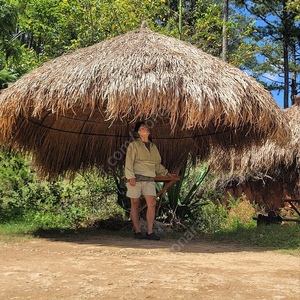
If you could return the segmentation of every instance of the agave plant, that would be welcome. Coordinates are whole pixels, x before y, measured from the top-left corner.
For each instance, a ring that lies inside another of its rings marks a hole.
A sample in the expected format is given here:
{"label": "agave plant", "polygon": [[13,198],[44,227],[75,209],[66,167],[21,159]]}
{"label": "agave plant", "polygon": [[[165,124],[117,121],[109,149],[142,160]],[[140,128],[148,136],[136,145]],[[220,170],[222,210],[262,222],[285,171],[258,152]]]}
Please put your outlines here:
{"label": "agave plant", "polygon": [[[200,167],[200,169],[195,168],[195,170],[191,168],[188,159],[181,169],[179,175],[181,179],[174,184],[174,185],[170,187],[163,202],[162,209],[163,212],[167,212],[168,215],[171,215],[170,221],[183,220],[187,218],[194,219],[192,211],[195,207],[208,204],[205,202],[200,202],[199,200],[195,200],[195,196],[200,186],[208,174],[210,169],[209,165],[204,165]],[[192,187],[190,181],[190,179],[192,170],[198,173],[194,177]]]}

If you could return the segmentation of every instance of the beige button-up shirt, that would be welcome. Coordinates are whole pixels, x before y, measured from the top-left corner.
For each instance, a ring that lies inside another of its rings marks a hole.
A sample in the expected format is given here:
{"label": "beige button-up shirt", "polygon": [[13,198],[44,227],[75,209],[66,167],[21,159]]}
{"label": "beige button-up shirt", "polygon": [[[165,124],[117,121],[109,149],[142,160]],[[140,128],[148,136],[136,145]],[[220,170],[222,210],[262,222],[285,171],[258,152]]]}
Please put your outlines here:
{"label": "beige button-up shirt", "polygon": [[135,178],[135,174],[151,177],[155,177],[157,175],[161,176],[165,176],[169,171],[161,164],[161,157],[157,148],[151,141],[150,144],[150,152],[147,148],[143,141],[139,138],[129,144],[126,155],[125,168],[125,177],[128,179]]}

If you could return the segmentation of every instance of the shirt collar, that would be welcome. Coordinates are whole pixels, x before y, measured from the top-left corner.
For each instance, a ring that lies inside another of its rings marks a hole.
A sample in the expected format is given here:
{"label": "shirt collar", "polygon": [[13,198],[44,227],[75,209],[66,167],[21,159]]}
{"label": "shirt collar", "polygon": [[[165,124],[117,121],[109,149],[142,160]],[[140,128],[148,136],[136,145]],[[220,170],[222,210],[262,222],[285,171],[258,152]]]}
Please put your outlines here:
{"label": "shirt collar", "polygon": [[[137,141],[140,143],[146,143],[142,141],[141,138],[137,138]],[[153,143],[149,140],[147,141],[151,144]]]}

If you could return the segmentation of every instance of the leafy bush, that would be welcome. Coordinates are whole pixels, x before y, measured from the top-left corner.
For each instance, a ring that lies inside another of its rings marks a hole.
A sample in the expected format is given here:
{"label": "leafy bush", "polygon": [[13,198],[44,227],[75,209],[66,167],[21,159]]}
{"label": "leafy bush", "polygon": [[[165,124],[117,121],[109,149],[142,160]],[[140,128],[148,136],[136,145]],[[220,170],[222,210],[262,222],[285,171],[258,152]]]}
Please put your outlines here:
{"label": "leafy bush", "polygon": [[225,205],[226,211],[226,219],[225,223],[223,227],[223,231],[231,231],[235,230],[239,228],[244,228],[246,229],[255,227],[256,223],[253,218],[256,214],[256,206],[252,204],[249,200],[246,199],[245,195],[239,198],[235,198],[230,195],[227,201],[227,205]]}
{"label": "leafy bush", "polygon": [[30,169],[27,161],[19,155],[15,154],[10,151],[5,152],[0,150],[0,217],[0,222],[7,221],[11,219],[21,217],[24,209],[28,204],[26,191],[28,186],[33,180],[33,175]]}
{"label": "leafy bush", "polygon": [[18,77],[16,73],[15,75],[12,70],[4,69],[2,70],[0,70],[0,90],[5,88],[8,87],[8,83],[16,81]]}
{"label": "leafy bush", "polygon": [[91,219],[95,218],[124,217],[124,210],[116,203],[116,188],[113,179],[109,177],[101,178],[97,169],[95,169],[79,174],[71,181],[61,179],[54,182],[38,179],[31,167],[31,160],[23,157],[10,151],[0,151],[0,223],[9,222],[13,220],[27,220],[33,223],[36,227],[45,228],[74,228],[83,227],[87,225]]}
{"label": "leafy bush", "polygon": [[256,223],[253,219],[256,210],[254,205],[247,200],[244,196],[235,199],[235,198],[229,195],[227,200],[223,199],[225,198],[221,194],[219,200],[210,201],[212,200],[205,198],[201,201],[205,201],[206,204],[198,207],[194,213],[197,218],[202,224],[202,230],[207,233],[226,232],[234,231],[239,228],[243,228],[246,229],[255,227]]}

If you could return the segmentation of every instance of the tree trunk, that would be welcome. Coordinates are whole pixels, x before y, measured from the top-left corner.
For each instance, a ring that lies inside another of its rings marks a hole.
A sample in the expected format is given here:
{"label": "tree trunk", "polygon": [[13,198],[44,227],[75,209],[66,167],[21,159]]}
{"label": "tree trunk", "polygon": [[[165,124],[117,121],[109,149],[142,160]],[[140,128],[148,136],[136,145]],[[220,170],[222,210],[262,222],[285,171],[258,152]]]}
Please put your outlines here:
{"label": "tree trunk", "polygon": [[229,10],[229,0],[224,0],[223,7],[223,20],[222,37],[222,57],[224,61],[227,61],[228,42],[227,33],[227,26]]}
{"label": "tree trunk", "polygon": [[289,45],[290,47],[289,40],[290,42],[289,29],[290,25],[289,20],[288,13],[286,9],[284,9],[282,15],[282,20],[283,26],[285,29],[283,35],[283,56],[284,62],[283,60],[284,74],[284,108],[288,108],[289,106],[289,69],[290,71],[289,64]]}
{"label": "tree trunk", "polygon": [[289,96],[289,67],[288,48],[288,44],[286,40],[286,38],[284,38],[283,45],[284,63],[284,108],[288,108],[289,106],[289,100],[288,102]]}
{"label": "tree trunk", "polygon": [[[297,72],[294,70],[293,69],[291,76],[291,101],[292,105],[295,104],[295,100],[294,96],[298,95],[297,94]],[[292,57],[294,65],[296,66],[296,47],[294,43],[291,48],[292,48]]]}
{"label": "tree trunk", "polygon": [[28,34],[27,44],[27,48],[29,51],[32,47],[33,43],[33,34],[31,33]]}
{"label": "tree trunk", "polygon": [[179,8],[178,6],[179,12],[179,39],[182,40],[182,0],[179,0]]}

